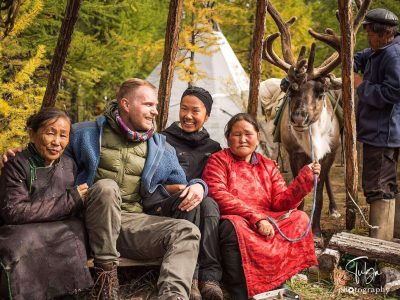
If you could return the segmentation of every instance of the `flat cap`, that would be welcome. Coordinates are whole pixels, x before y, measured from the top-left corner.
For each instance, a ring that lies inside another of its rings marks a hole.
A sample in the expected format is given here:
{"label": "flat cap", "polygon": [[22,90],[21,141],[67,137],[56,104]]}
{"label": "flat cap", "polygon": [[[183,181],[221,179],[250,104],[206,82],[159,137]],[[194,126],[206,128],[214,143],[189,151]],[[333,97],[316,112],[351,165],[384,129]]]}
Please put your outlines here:
{"label": "flat cap", "polygon": [[376,8],[378,9],[373,9],[367,12],[363,22],[362,23],[363,25],[367,24],[376,23],[394,26],[398,25],[399,23],[398,17],[392,12],[386,9],[382,8]]}

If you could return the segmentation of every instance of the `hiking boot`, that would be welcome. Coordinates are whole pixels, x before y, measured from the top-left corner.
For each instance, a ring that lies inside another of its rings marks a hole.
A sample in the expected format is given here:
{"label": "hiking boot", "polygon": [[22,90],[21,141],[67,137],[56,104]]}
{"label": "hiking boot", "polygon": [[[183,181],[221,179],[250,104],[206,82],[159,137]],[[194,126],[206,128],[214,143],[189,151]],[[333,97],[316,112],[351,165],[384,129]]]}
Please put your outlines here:
{"label": "hiking boot", "polygon": [[105,300],[119,300],[119,283],[117,273],[117,262],[104,262],[100,263],[95,261],[94,265],[95,275],[95,281],[94,290],[96,299]]}
{"label": "hiking boot", "polygon": [[189,300],[201,300],[202,298],[198,285],[198,280],[194,279],[193,278],[192,282],[190,294],[190,296]]}
{"label": "hiking boot", "polygon": [[374,200],[370,205],[370,216],[369,221],[372,226],[378,226],[378,228],[370,229],[370,237],[388,241],[392,240],[393,236],[394,227],[395,209],[395,199],[383,199],[379,200]]}
{"label": "hiking boot", "polygon": [[200,282],[199,283],[199,287],[201,295],[204,300],[223,300],[223,293],[218,282],[214,281],[202,281]]}

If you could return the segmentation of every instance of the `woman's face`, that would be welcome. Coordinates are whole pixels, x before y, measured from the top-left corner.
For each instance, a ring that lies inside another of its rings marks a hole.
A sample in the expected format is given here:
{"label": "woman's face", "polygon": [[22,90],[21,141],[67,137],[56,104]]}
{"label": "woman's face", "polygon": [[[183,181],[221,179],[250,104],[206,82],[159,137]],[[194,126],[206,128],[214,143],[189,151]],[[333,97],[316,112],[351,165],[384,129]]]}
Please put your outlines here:
{"label": "woman's face", "polygon": [[249,162],[252,154],[255,150],[259,142],[259,135],[252,124],[244,120],[240,120],[234,124],[230,133],[228,137],[228,145],[230,149],[233,154],[241,159],[245,160]]}
{"label": "woman's face", "polygon": [[195,96],[191,95],[187,95],[182,98],[180,105],[179,117],[182,130],[188,133],[200,131],[201,129],[208,118],[207,112],[204,103]]}
{"label": "woman's face", "polygon": [[66,119],[61,117],[56,119],[51,119],[44,123],[35,133],[31,128],[29,132],[31,142],[34,144],[36,149],[45,161],[46,166],[50,165],[57,159],[61,156],[69,142],[70,128],[70,122]]}

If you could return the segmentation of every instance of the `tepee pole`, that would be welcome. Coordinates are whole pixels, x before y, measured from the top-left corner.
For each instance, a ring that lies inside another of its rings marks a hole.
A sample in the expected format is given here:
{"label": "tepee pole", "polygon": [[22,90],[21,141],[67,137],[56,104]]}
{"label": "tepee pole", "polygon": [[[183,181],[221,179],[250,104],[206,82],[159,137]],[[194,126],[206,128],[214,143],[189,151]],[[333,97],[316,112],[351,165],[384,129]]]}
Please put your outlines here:
{"label": "tepee pole", "polygon": [[168,113],[173,77],[176,55],[177,56],[180,25],[182,14],[183,0],[171,0],[170,3],[165,37],[164,52],[162,64],[158,95],[158,110],[159,114],[157,118],[157,129],[160,133],[165,127],[168,119]]}
{"label": "tepee pole", "polygon": [[57,43],[52,60],[50,67],[50,72],[45,93],[42,104],[42,108],[47,107],[53,107],[55,104],[64,65],[65,65],[68,49],[70,45],[75,24],[77,20],[80,6],[82,0],[68,0]]}
{"label": "tepee pole", "polygon": [[251,54],[250,86],[249,87],[249,99],[247,111],[256,118],[257,115],[258,97],[259,93],[259,89],[261,74],[261,64],[263,44],[263,38],[265,31],[265,22],[268,0],[258,0],[256,10],[256,17],[253,35]]}
{"label": "tepee pole", "polygon": [[350,230],[355,227],[356,217],[356,208],[351,199],[352,197],[357,203],[358,199],[357,189],[358,181],[358,175],[355,124],[355,117],[354,86],[353,65],[354,47],[352,7],[352,0],[338,0],[338,7],[340,27],[342,37],[341,42],[342,92],[344,119],[344,131],[345,165],[346,211],[346,229]]}

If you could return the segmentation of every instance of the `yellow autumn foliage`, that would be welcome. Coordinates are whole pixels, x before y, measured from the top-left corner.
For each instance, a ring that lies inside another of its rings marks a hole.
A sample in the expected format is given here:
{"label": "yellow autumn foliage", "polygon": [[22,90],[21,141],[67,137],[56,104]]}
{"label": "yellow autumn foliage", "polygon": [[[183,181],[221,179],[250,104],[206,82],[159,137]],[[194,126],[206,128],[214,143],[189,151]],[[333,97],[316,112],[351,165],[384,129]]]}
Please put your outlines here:
{"label": "yellow autumn foliage", "polygon": [[[43,64],[43,60],[45,53],[45,46],[39,45],[36,49],[35,54],[30,58],[18,60],[18,65],[13,64],[12,72],[6,76],[0,76],[0,153],[11,147],[22,146],[26,144],[28,139],[25,124],[28,117],[40,108],[45,91],[45,87],[38,84],[32,79],[38,68]],[[12,59],[18,55],[10,50],[10,45],[17,49],[18,42],[15,37],[26,28],[43,8],[43,4],[42,0],[34,0],[30,1],[25,1],[21,7],[21,13],[17,18],[13,30],[7,38],[0,45],[0,69],[3,75],[4,71],[8,69],[8,65]]]}
{"label": "yellow autumn foliage", "polygon": [[179,79],[193,84],[200,79],[207,77],[207,73],[199,68],[198,64],[190,56],[194,57],[198,54],[210,56],[216,51],[216,47],[212,47],[218,44],[218,37],[213,34],[213,29],[211,19],[215,21],[219,21],[216,11],[214,8],[208,6],[209,1],[197,0],[184,0],[184,13],[187,19],[191,19],[183,23],[179,39],[179,54],[178,52],[176,67],[179,71]]}

